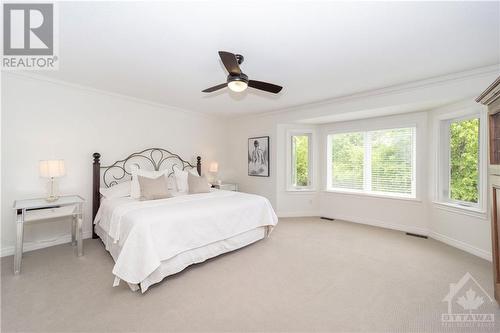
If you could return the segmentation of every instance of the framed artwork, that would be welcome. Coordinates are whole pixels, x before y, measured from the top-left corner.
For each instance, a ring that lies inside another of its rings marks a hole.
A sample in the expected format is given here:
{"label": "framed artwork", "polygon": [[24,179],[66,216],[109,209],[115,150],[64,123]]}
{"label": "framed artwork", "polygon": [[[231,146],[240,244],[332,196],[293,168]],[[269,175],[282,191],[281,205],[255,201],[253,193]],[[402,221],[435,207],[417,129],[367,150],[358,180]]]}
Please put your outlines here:
{"label": "framed artwork", "polygon": [[269,177],[270,173],[269,148],[269,136],[264,136],[262,137],[254,137],[248,139],[248,175],[250,176]]}

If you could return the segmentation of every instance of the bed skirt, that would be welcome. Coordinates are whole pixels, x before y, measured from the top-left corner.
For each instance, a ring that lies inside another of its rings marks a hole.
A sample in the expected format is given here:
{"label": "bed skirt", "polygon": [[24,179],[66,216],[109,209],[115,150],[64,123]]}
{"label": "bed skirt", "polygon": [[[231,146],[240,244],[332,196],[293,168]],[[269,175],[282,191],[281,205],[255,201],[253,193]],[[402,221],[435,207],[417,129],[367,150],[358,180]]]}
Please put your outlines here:
{"label": "bed skirt", "polygon": [[[161,265],[139,284],[129,284],[130,289],[134,291],[141,290],[142,294],[152,285],[161,281],[166,277],[177,273],[183,270],[187,267],[193,264],[199,263],[222,254],[233,251],[251,244],[265,238],[268,233],[268,227],[260,227],[255,229],[245,232],[227,239],[215,242],[202,247],[186,251],[166,260],[162,261]],[[97,224],[95,227],[95,231],[104,244],[107,251],[108,250],[116,263],[121,248],[118,243],[113,243],[112,239],[108,236],[102,228]],[[115,286],[120,281],[115,279]]]}

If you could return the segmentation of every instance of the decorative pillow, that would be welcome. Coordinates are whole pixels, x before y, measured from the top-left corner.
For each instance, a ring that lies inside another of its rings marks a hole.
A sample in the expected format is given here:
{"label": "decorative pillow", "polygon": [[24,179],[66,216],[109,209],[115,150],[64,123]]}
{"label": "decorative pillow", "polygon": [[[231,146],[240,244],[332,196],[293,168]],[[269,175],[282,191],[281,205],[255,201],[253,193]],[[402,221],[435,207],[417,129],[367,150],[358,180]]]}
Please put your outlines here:
{"label": "decorative pillow", "polygon": [[118,198],[130,196],[131,190],[131,181],[125,181],[112,186],[108,188],[100,188],[100,192],[105,198],[109,199],[114,198]]}
{"label": "decorative pillow", "polygon": [[174,172],[174,176],[176,181],[177,191],[180,192],[188,192],[189,187],[188,186],[188,174],[190,174],[194,176],[199,177],[196,169],[192,169],[188,171],[186,171],[182,170],[177,167],[173,167]]}
{"label": "decorative pillow", "polygon": [[201,176],[196,176],[190,173],[188,175],[188,184],[189,192],[190,194],[201,193],[206,193],[210,192],[210,186],[205,176],[199,177]]}
{"label": "decorative pillow", "polygon": [[138,175],[138,181],[140,185],[140,189],[141,193],[140,200],[151,200],[162,199],[172,197],[168,191],[166,179],[163,174],[156,178],[150,178]]}
{"label": "decorative pillow", "polygon": [[139,199],[141,197],[141,193],[140,186],[138,180],[138,176],[140,176],[150,178],[157,178],[160,176],[164,176],[164,177],[167,182],[168,175],[168,171],[167,169],[159,171],[153,171],[140,169],[136,167],[132,167],[131,170],[132,178],[131,185],[130,196],[135,199]]}

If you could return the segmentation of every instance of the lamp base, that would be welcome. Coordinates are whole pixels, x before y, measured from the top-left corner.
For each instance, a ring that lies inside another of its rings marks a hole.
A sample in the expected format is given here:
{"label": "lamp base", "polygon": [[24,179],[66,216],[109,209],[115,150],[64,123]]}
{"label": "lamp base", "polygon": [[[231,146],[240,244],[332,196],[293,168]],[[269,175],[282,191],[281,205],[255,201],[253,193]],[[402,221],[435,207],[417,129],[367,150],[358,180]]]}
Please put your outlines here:
{"label": "lamp base", "polygon": [[59,196],[52,195],[47,197],[44,199],[48,202],[54,202],[58,200],[59,198]]}
{"label": "lamp base", "polygon": [[57,190],[54,177],[51,177],[49,180],[49,189],[48,196],[44,199],[48,202],[53,202],[58,200],[59,198],[59,196],[57,194]]}

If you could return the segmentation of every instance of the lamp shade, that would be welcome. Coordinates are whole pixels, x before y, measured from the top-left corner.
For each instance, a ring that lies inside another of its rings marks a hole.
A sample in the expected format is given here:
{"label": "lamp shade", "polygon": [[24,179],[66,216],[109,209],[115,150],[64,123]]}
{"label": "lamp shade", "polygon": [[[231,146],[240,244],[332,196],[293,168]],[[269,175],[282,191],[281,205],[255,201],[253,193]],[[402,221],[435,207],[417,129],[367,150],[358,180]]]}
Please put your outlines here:
{"label": "lamp shade", "polygon": [[39,166],[40,176],[43,177],[48,178],[52,178],[61,177],[65,175],[65,167],[64,160],[44,160],[40,161]]}
{"label": "lamp shade", "polygon": [[218,172],[218,164],[217,162],[213,162],[210,164],[209,171],[209,172],[213,172],[214,173]]}

